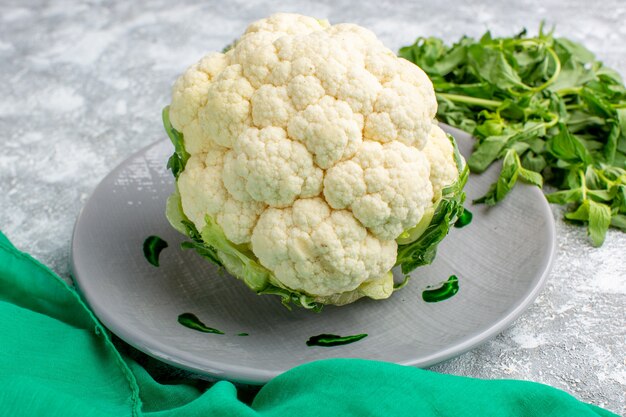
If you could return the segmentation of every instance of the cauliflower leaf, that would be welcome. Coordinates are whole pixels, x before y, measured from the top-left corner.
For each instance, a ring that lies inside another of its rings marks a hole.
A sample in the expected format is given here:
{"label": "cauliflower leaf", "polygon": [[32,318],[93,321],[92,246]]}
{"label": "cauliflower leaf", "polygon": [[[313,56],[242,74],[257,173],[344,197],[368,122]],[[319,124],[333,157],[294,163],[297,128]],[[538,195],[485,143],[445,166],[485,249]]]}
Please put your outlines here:
{"label": "cauliflower leaf", "polygon": [[190,155],[185,149],[183,137],[182,133],[177,131],[171,124],[169,114],[169,106],[166,106],[162,112],[162,116],[164,127],[170,139],[174,146],[175,151],[169,159],[166,167],[171,170],[176,179],[184,169],[187,161],[189,159]]}
{"label": "cauliflower leaf", "polygon": [[224,268],[232,275],[243,281],[246,285],[258,294],[273,294],[281,297],[281,302],[289,309],[291,304],[316,311],[321,311],[322,303],[316,301],[312,296],[286,288],[277,281],[271,272],[260,264],[257,258],[246,245],[237,245],[229,241],[217,223],[207,215],[205,227],[199,232],[196,226],[187,218],[182,209],[182,203],[177,186],[175,191],[168,199],[166,205],[166,216],[170,224],[178,231],[191,239],[180,244],[183,249],[192,249],[218,267]]}
{"label": "cauliflower leaf", "polygon": [[[457,181],[442,189],[442,196],[438,203],[426,228],[423,222],[418,223],[415,227],[402,234],[399,240],[398,252],[396,266],[400,266],[403,273],[407,274],[418,267],[432,263],[436,255],[437,246],[447,234],[464,210],[463,204],[465,199],[463,188],[469,176],[469,170],[460,153],[453,137],[448,135],[454,149],[454,158],[459,174]],[[412,241],[406,241],[408,236],[413,237]],[[424,216],[423,220],[428,220],[428,216]]]}

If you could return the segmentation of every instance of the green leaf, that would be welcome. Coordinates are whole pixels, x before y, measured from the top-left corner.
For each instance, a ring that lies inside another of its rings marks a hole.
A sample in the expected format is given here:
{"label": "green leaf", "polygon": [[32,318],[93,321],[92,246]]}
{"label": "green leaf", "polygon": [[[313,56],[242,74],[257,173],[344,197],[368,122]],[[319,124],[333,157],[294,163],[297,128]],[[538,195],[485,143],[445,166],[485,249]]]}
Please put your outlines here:
{"label": "green leaf", "polygon": [[591,112],[603,118],[613,118],[614,114],[614,111],[610,104],[600,95],[598,93],[587,87],[583,87],[580,94],[581,97],[588,107]]}
{"label": "green leaf", "polygon": [[505,198],[506,196],[516,184],[518,177],[528,183],[542,187],[543,181],[541,174],[526,169],[522,167],[518,154],[514,149],[509,149],[506,154],[503,161],[503,165],[497,181],[493,184],[484,196],[474,201],[475,204],[483,203],[489,205],[494,205]]}
{"label": "green leaf", "polygon": [[469,158],[468,163],[473,172],[480,173],[487,169],[491,163],[504,154],[505,149],[512,149],[519,153],[525,152],[530,147],[536,147],[537,150],[543,150],[544,142],[537,139],[537,135],[545,134],[545,127],[543,123],[529,122],[524,124],[523,128],[511,134],[500,136],[494,136],[488,137],[481,141],[476,149]]}
{"label": "green leaf", "polygon": [[624,82],[622,76],[616,71],[610,68],[602,66],[595,71],[596,75],[602,80],[606,82],[612,82],[615,84],[622,86]]}
{"label": "green leaf", "polygon": [[565,217],[570,220],[574,220],[584,222],[588,222],[588,233],[594,246],[601,246],[605,239],[606,233],[611,222],[611,210],[606,204],[598,203],[590,199],[587,199],[578,207],[576,211],[565,214]]}
{"label": "green leaf", "polygon": [[610,225],[619,229],[626,232],[626,215],[620,214],[614,214],[611,218],[611,220]]}
{"label": "green leaf", "polygon": [[583,144],[576,137],[572,135],[564,124],[561,124],[559,128],[559,133],[548,140],[547,145],[548,151],[557,158],[570,163],[580,163],[589,164],[592,159],[589,153]]}
{"label": "green leaf", "polygon": [[510,139],[514,135],[504,135],[502,136],[491,136],[486,138],[481,142],[479,144],[475,151],[473,152],[468,160],[468,164],[472,172],[479,173],[483,172],[495,161]]}
{"label": "green leaf", "polygon": [[270,279],[271,273],[258,262],[252,252],[241,246],[234,244],[227,239],[223,231],[215,221],[207,215],[205,218],[205,225],[200,232],[201,237],[203,242],[216,250],[218,257],[223,265],[230,273],[243,280],[246,285],[255,291],[262,291],[268,284]]}
{"label": "green leaf", "polygon": [[503,53],[500,51],[474,44],[468,48],[468,63],[472,69],[478,76],[501,89],[506,89],[518,87],[525,87],[519,76],[507,61]]}
{"label": "green leaf", "polygon": [[[543,185],[543,177],[537,172],[536,172],[523,168],[520,163],[519,168],[519,177],[523,179],[527,183],[538,186],[540,189]],[[518,161],[519,164],[519,158]]]}
{"label": "green leaf", "polygon": [[467,60],[467,49],[464,45],[460,44],[454,47],[445,55],[438,60],[434,65],[433,69],[443,76],[447,75],[451,72],[456,68]]}
{"label": "green leaf", "polygon": [[219,267],[223,266],[222,261],[220,260],[216,250],[209,245],[205,245],[204,243],[190,242],[181,242],[181,249],[192,249],[196,251],[196,253],[210,261],[212,263]]}
{"label": "green leaf", "polygon": [[547,194],[546,195],[547,200],[551,203],[555,204],[564,205],[570,203],[580,203],[582,200],[582,192],[580,188],[575,188],[577,189],[572,189],[559,191]]}
{"label": "green leaf", "polygon": [[579,62],[584,64],[592,62],[595,60],[595,55],[580,43],[564,38],[559,38],[554,40],[570,53],[573,59]]}
{"label": "green leaf", "polygon": [[[615,198],[612,205],[616,212],[626,214],[626,185],[620,185],[615,187]],[[626,184],[626,180],[622,181]]]}
{"label": "green leaf", "polygon": [[463,190],[469,175],[468,167],[460,153],[454,139],[448,135],[454,149],[454,156],[459,176],[456,182],[442,189],[442,197],[436,204],[436,208],[426,228],[418,224],[421,233],[405,232],[412,238],[405,240],[399,239],[398,250],[396,264],[400,266],[403,273],[408,274],[417,267],[429,264],[433,261],[436,255],[437,246],[446,235],[464,211],[463,204],[465,197]]}
{"label": "green leaf", "polygon": [[167,163],[166,168],[171,170],[175,178],[178,178],[180,174],[184,169],[184,163],[180,156],[176,153],[174,153],[169,158]]}
{"label": "green leaf", "polygon": [[[626,108],[620,108],[616,110],[616,116],[618,120],[619,126],[620,134],[616,142],[617,142],[615,147],[617,151],[626,154]],[[621,164],[624,166],[625,164]],[[612,162],[615,163],[615,161]]]}
{"label": "green leaf", "polygon": [[606,233],[609,227],[611,220],[611,211],[608,205],[589,200],[589,217],[588,232],[591,238],[593,245],[597,247],[602,245],[605,239]]}
{"label": "green leaf", "polygon": [[220,227],[210,217],[206,215],[205,224],[200,233],[203,242],[210,248],[214,248],[221,263],[230,274],[240,279],[251,289],[259,294],[272,294],[280,296],[282,304],[289,307],[290,303],[309,309],[319,311],[321,306],[312,296],[288,288],[278,281],[270,271],[260,264],[251,250],[244,245],[237,245],[229,241]]}
{"label": "green leaf", "polygon": [[502,120],[494,119],[490,119],[480,124],[475,127],[475,131],[474,133],[479,135],[483,137],[496,136],[501,135],[505,126]]}
{"label": "green leaf", "polygon": [[508,192],[512,189],[516,182],[518,177],[520,164],[518,154],[513,150],[508,150],[503,161],[503,165],[497,181],[493,183],[485,195],[478,199],[474,200],[475,205],[483,203],[489,205],[494,205],[498,202],[504,199]]}
{"label": "green leaf", "polygon": [[571,133],[584,132],[591,128],[596,129],[606,125],[607,121],[603,118],[591,114],[591,113],[580,111],[575,111],[567,115],[567,127]]}
{"label": "green leaf", "polygon": [[172,227],[182,234],[187,234],[187,228],[184,224],[185,221],[189,222],[189,220],[184,214],[182,207],[182,203],[180,195],[177,184],[176,184],[174,193],[169,196],[166,202],[166,217]]}
{"label": "green leaf", "polygon": [[619,126],[622,136],[626,136],[626,108],[618,108],[620,109],[616,109],[616,115],[619,122]]}
{"label": "green leaf", "polygon": [[396,265],[400,265],[403,273],[407,274],[414,270],[415,268],[432,263],[436,255],[437,246],[442,239],[448,234],[451,223],[454,223],[462,211],[462,204],[457,204],[452,201],[444,199],[440,201],[431,222],[422,235],[416,240],[410,244],[398,246]]}
{"label": "green leaf", "polygon": [[591,197],[595,197],[593,199],[597,201],[610,202],[614,197],[614,192],[607,190],[587,190],[587,195]]}
{"label": "green leaf", "polygon": [[176,179],[184,169],[187,161],[189,159],[190,155],[185,149],[183,134],[177,131],[171,124],[169,116],[169,106],[166,106],[162,112],[162,116],[164,127],[175,149],[174,154],[168,159],[167,168],[171,170]]}
{"label": "green leaf", "polygon": [[230,43],[225,46],[222,50],[221,52],[224,54],[225,54],[236,46],[237,42],[237,38]]}
{"label": "green leaf", "polygon": [[579,80],[584,77],[585,71],[583,65],[568,60],[563,63],[560,73],[556,79],[548,88],[552,91],[556,92],[568,89],[573,89],[579,85]]}
{"label": "green leaf", "polygon": [[566,219],[578,221],[585,222],[589,221],[589,200],[584,200],[582,204],[574,211],[565,214]]}
{"label": "green leaf", "polygon": [[607,139],[602,152],[604,156],[604,161],[608,164],[612,164],[615,160],[615,152],[617,152],[617,143],[619,139],[620,133],[620,126],[615,122],[610,123],[611,129],[607,135]]}
{"label": "green leaf", "polygon": [[595,169],[591,166],[587,166],[586,170],[584,171],[585,183],[587,188],[594,189],[600,189],[604,188],[604,181],[600,177]]}
{"label": "green leaf", "polygon": [[522,166],[527,169],[537,172],[542,172],[547,165],[546,160],[543,155],[535,153],[531,151],[525,154],[522,159]]}

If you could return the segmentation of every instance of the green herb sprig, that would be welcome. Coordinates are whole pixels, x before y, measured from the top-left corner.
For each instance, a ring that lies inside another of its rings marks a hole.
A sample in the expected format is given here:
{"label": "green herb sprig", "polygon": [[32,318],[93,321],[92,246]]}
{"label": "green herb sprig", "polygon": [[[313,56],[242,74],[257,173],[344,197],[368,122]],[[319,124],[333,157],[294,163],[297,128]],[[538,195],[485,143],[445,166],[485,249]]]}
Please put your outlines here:
{"label": "green herb sprig", "polygon": [[495,160],[504,159],[498,180],[478,202],[494,205],[503,199],[514,186],[518,179],[541,187],[545,181],[559,190],[546,195],[549,202],[569,206],[564,218],[573,221],[586,223],[591,241],[595,246],[601,246],[610,225],[626,232],[626,88],[619,74],[595,59],[593,53],[574,41],[553,37],[553,31],[545,32],[542,24],[536,37],[528,37],[526,30],[511,38],[493,38],[489,31],[478,40],[464,37],[450,47],[438,38],[418,38],[414,44],[400,49],[399,55],[421,67],[432,79],[439,103],[438,119],[473,134],[478,140],[468,164],[472,172],[483,173]]}

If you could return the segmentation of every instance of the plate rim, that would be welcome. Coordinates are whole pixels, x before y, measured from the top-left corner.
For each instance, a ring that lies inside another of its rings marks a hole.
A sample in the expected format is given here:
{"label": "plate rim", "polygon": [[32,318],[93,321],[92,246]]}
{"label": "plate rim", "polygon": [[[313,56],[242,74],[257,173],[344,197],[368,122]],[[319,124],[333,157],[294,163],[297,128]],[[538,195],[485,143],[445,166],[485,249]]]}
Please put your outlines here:
{"label": "plate rim", "polygon": [[[251,385],[263,385],[273,378],[288,370],[274,371],[207,360],[202,360],[195,355],[178,349],[174,357],[171,351],[172,347],[156,339],[138,336],[120,323],[84,289],[86,282],[79,279],[75,257],[76,236],[85,210],[96,193],[103,187],[106,180],[115,175],[124,168],[127,162],[147,152],[168,139],[162,138],[134,152],[124,159],[101,179],[81,208],[78,214],[72,230],[69,258],[71,277],[78,292],[94,313],[97,319],[108,329],[126,343],[147,354],[172,366],[184,369],[206,379],[223,379]],[[403,361],[392,362],[400,365],[427,368],[458,356],[492,339],[512,324],[535,300],[544,287],[554,264],[556,252],[556,225],[549,204],[545,198],[542,189],[522,182],[519,186],[532,188],[531,192],[540,195],[540,210],[548,217],[547,225],[549,253],[541,272],[534,280],[534,285],[517,303],[513,304],[514,308],[484,330],[438,352],[425,357]],[[474,138],[471,134],[440,122],[448,130]]]}

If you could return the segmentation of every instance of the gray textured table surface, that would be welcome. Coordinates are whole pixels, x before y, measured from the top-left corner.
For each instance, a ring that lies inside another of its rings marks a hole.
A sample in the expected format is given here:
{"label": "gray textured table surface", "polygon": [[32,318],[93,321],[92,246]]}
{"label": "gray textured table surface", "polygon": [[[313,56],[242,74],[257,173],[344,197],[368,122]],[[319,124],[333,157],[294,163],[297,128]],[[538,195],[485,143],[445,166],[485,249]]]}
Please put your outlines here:
{"label": "gray textured table surface", "polygon": [[[218,50],[241,33],[248,23],[276,11],[289,11],[329,18],[332,23],[350,21],[369,27],[393,50],[421,35],[432,35],[454,40],[463,34],[478,36],[488,27],[497,34],[511,34],[524,26],[535,31],[541,19],[557,24],[557,33],[583,42],[604,61],[626,75],[626,3],[619,0],[596,2],[545,0],[485,3],[474,1],[428,2],[424,1],[299,1],[282,3],[266,1],[202,2],[188,1],[120,2],[65,2],[4,0],[0,12],[0,137],[0,227],[19,248],[29,252],[67,279],[68,275],[68,254],[73,223],[80,209],[98,182],[129,154],[163,136],[159,111],[169,100],[170,86],[177,75],[207,51]],[[476,350],[432,368],[436,371],[485,378],[516,378],[541,382],[566,390],[580,399],[626,414],[626,234],[610,230],[605,245],[597,250],[588,245],[584,229],[562,223],[559,207],[553,210],[558,232],[558,254],[549,282],[537,301],[511,328]]]}

